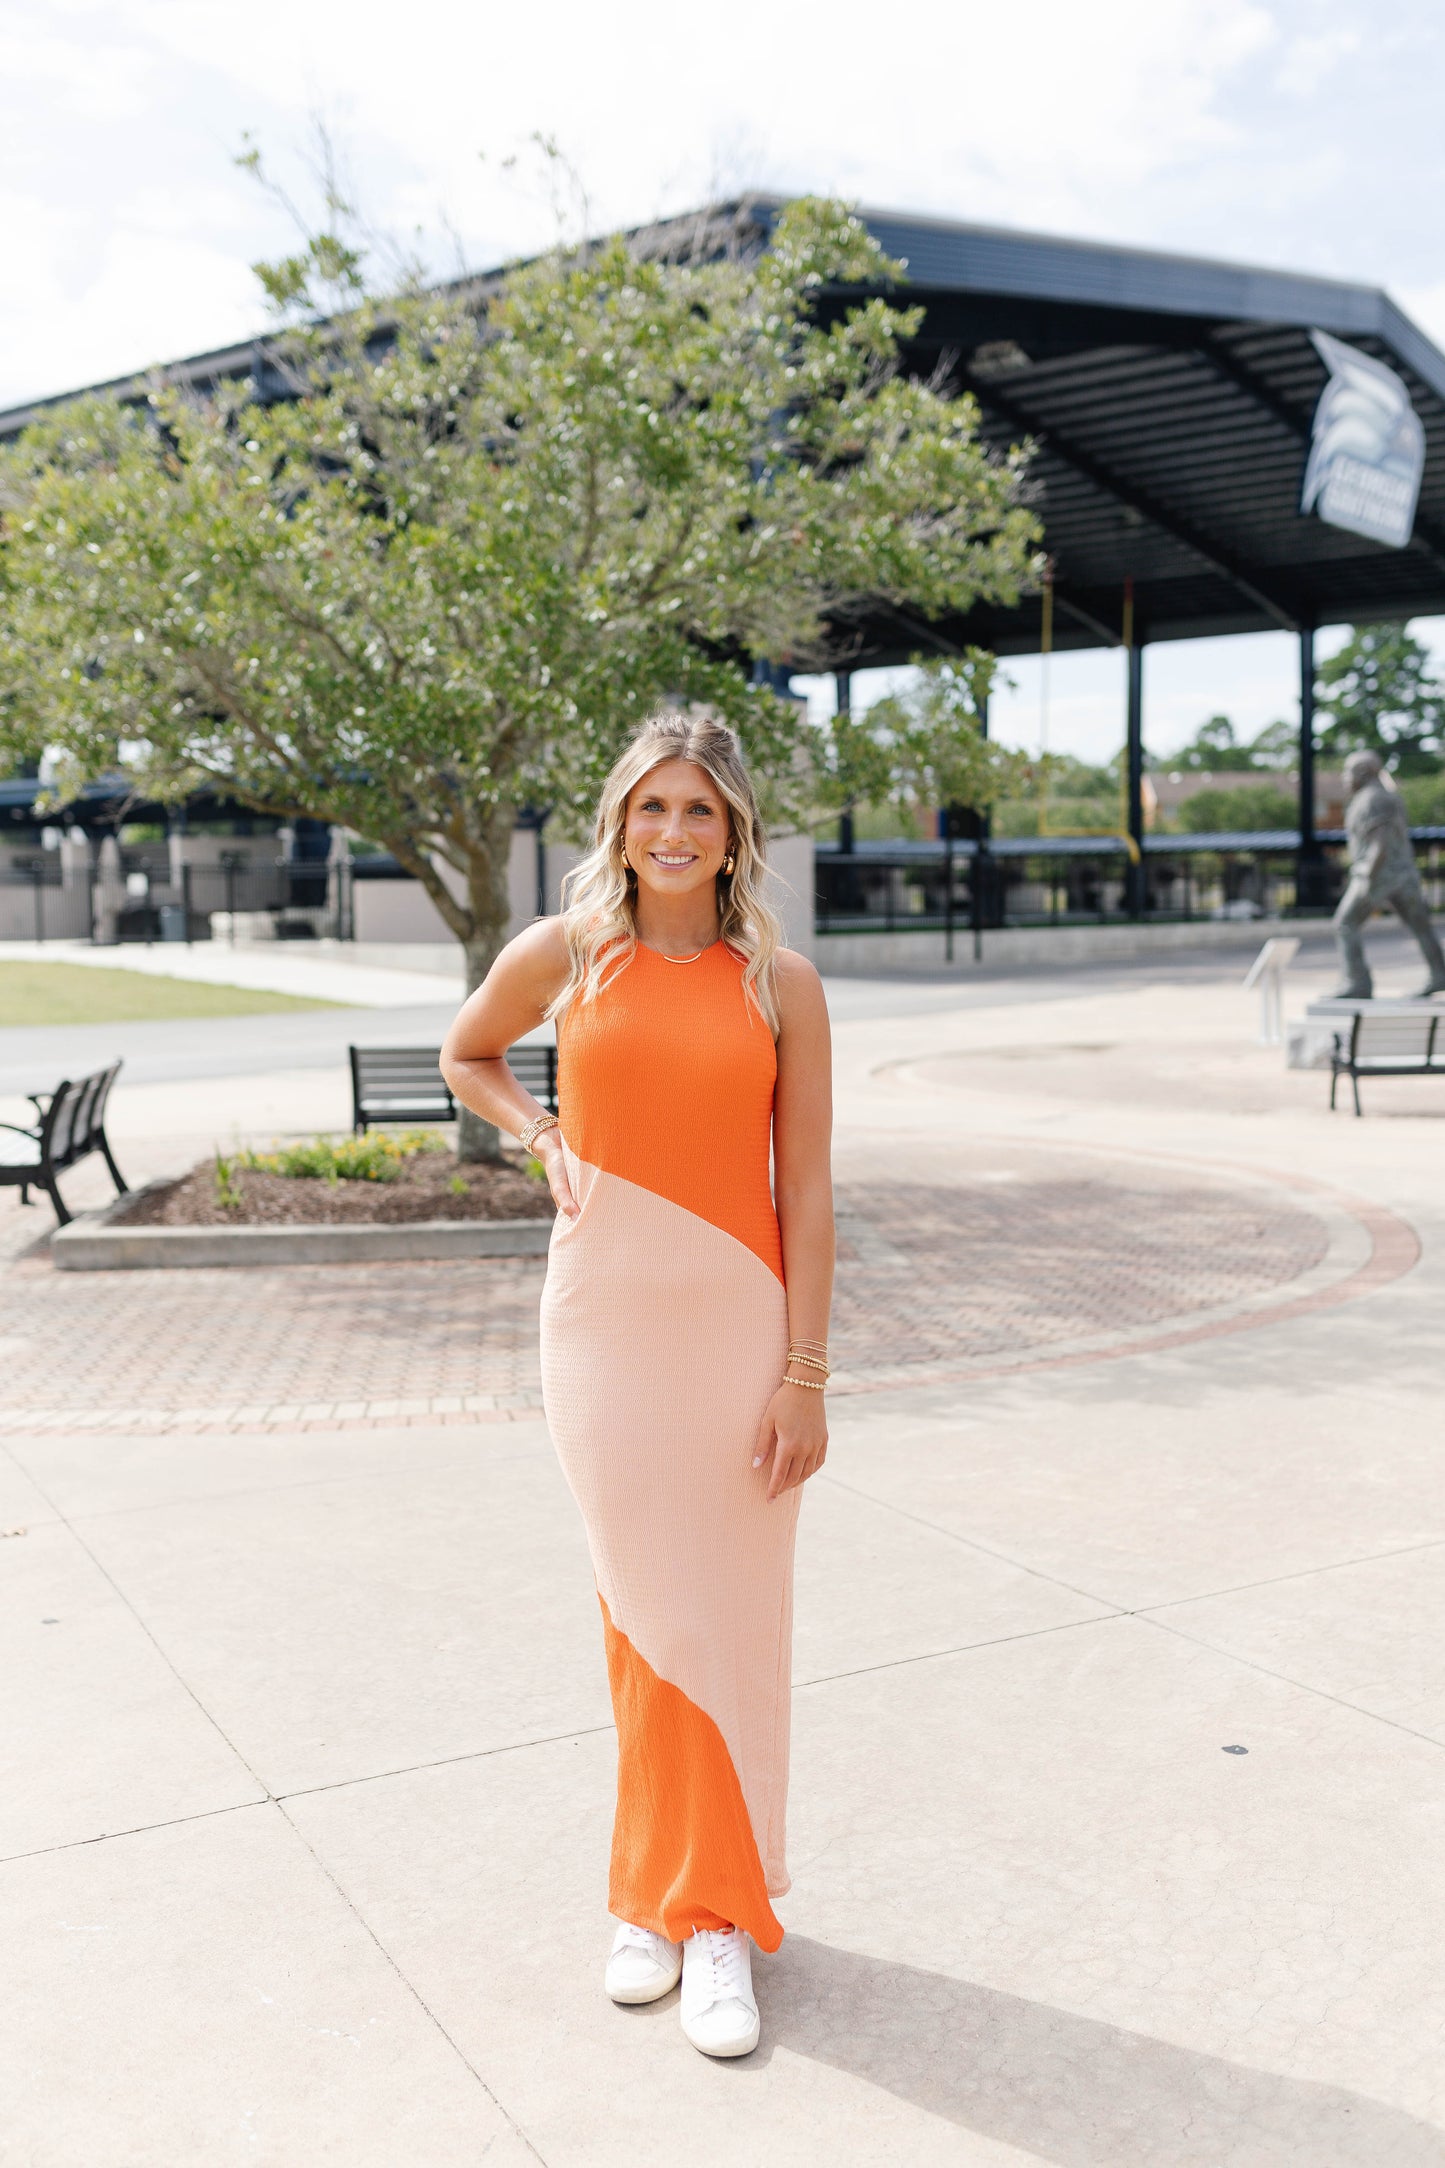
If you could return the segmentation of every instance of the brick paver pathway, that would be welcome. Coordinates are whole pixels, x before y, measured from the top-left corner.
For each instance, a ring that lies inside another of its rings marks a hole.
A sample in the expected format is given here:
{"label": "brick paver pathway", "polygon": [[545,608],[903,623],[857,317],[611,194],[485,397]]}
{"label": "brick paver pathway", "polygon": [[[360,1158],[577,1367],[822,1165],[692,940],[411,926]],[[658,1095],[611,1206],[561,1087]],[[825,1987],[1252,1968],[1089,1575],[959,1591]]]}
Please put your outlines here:
{"label": "brick paver pathway", "polygon": [[860,1382],[874,1375],[1037,1352],[1103,1333],[1126,1339],[1167,1320],[1256,1298],[1289,1284],[1322,1262],[1331,1243],[1327,1222],[1289,1193],[1157,1163],[1003,1143],[945,1159],[949,1183],[919,1181],[919,1167],[840,1185],[841,1264],[835,1307],[834,1339],[838,1368]]}
{"label": "brick paver pathway", "polygon": [[90,1421],[131,1429],[170,1416],[164,1427],[265,1427],[534,1412],[539,1403],[536,1317],[545,1264],[538,1258],[446,1262],[63,1274],[36,1260],[6,1274],[0,1357],[8,1370],[0,1422],[13,1431],[27,1408],[90,1412]]}
{"label": "brick paver pathway", "polygon": [[[1216,1171],[1024,1144],[982,1142],[966,1151],[851,1146],[839,1167],[840,1263],[833,1346],[839,1391],[1061,1358],[1079,1346],[1121,1354],[1160,1327],[1253,1306],[1260,1317],[1328,1263],[1335,1234],[1308,1197]],[[545,1263],[530,1259],[238,1270],[60,1274],[36,1256],[0,1275],[0,1429],[269,1429],[518,1418],[540,1409],[536,1316]]]}

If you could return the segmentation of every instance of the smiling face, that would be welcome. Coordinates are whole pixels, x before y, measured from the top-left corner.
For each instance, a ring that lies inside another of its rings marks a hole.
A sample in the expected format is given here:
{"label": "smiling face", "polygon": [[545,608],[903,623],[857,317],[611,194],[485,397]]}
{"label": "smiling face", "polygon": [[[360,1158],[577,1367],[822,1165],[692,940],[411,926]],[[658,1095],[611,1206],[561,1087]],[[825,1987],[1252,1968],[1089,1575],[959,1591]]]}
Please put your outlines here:
{"label": "smiling face", "polygon": [[624,830],[625,849],[640,886],[660,896],[679,897],[711,886],[721,869],[730,842],[730,817],[726,801],[705,770],[695,763],[670,759],[651,770],[629,793]]}

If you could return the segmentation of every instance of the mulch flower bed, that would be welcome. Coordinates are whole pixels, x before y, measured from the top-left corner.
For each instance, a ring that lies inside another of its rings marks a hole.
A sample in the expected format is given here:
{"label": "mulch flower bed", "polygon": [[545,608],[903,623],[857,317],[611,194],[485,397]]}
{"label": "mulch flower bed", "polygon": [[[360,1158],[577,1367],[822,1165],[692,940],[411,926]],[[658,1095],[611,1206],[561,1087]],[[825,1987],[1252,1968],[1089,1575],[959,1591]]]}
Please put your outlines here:
{"label": "mulch flower bed", "polygon": [[[551,1218],[554,1208],[547,1185],[517,1164],[459,1164],[450,1150],[422,1152],[402,1160],[388,1180],[322,1179],[281,1175],[223,1158],[221,1177],[214,1157],[201,1162],[180,1180],[148,1190],[110,1224],[185,1227],[268,1225],[398,1224],[427,1221],[489,1221]],[[223,1194],[239,1201],[223,1204]]]}

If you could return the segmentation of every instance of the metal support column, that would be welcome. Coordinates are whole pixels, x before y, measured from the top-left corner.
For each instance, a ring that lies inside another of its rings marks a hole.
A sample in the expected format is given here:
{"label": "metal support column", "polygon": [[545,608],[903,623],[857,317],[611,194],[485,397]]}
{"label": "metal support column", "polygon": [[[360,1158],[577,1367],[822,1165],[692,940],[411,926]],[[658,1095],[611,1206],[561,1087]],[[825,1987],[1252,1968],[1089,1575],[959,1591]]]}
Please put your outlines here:
{"label": "metal support column", "polygon": [[[978,831],[970,872],[972,912],[973,954],[975,962],[982,963],[986,889],[993,875],[988,847],[991,830],[991,808],[982,807],[978,810]],[[979,722],[981,735],[986,742],[989,736],[989,693],[985,691],[979,703]]]}
{"label": "metal support column", "polygon": [[549,900],[547,857],[545,830],[552,808],[538,811],[535,829],[536,917],[542,919],[548,916]]}
{"label": "metal support column", "polygon": [[1298,801],[1297,822],[1300,838],[1296,871],[1296,909],[1319,909],[1328,904],[1328,877],[1324,854],[1316,831],[1316,814],[1314,697],[1315,679],[1314,629],[1308,626],[1299,632],[1299,658],[1300,674],[1298,764]]}
{"label": "metal support column", "polygon": [[1129,915],[1136,919],[1143,916],[1147,905],[1147,886],[1143,861],[1144,818],[1143,803],[1143,642],[1136,637],[1130,640],[1127,649],[1127,730],[1126,753],[1127,777],[1127,831],[1130,847],[1127,892]]}
{"label": "metal support column", "polygon": [[[836,713],[840,716],[851,715],[851,671],[841,670],[834,673]],[[838,829],[838,846],[840,854],[852,854],[854,847],[854,818],[852,805],[848,804],[840,813]]]}

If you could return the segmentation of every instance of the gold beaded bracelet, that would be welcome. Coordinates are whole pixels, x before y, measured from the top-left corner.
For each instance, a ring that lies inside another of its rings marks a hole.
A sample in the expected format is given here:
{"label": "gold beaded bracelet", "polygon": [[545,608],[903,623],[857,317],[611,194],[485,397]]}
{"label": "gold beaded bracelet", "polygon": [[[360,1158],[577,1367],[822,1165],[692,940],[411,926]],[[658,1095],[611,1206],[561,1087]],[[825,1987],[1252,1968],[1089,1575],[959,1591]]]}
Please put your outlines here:
{"label": "gold beaded bracelet", "polygon": [[791,1384],[803,1389],[823,1392],[827,1390],[826,1382],[816,1382],[792,1378],[785,1376],[782,1383]]}
{"label": "gold beaded bracelet", "polygon": [[831,1368],[827,1361],[790,1351],[787,1360],[789,1364],[796,1362],[802,1365],[823,1371],[826,1375]]}

